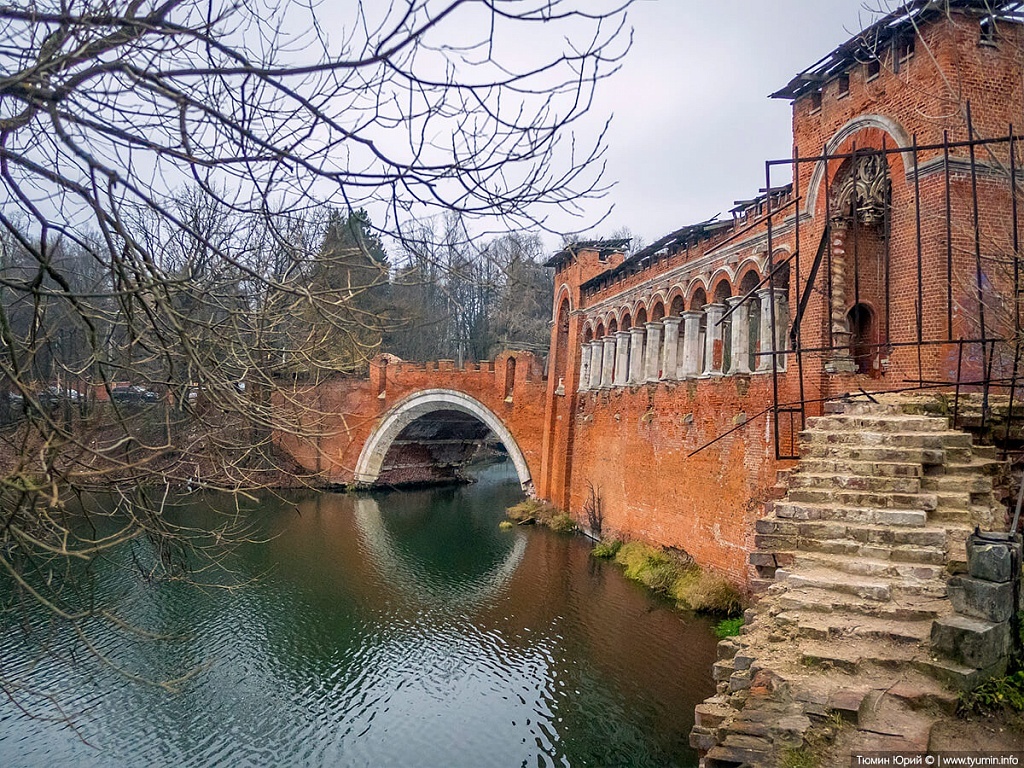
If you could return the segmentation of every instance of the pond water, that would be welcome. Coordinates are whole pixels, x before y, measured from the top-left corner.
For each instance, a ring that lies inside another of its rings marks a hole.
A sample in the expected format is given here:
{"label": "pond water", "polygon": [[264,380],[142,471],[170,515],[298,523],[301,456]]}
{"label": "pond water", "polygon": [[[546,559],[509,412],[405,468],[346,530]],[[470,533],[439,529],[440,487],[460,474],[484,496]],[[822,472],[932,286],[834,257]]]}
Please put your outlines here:
{"label": "pond water", "polygon": [[[465,487],[368,495],[310,494],[248,506],[262,540],[237,547],[225,561],[233,575],[209,574],[213,585],[200,589],[180,583],[146,584],[124,555],[93,568],[97,594],[132,622],[174,640],[133,639],[100,622],[89,630],[96,649],[123,670],[114,670],[63,628],[47,629],[46,616],[6,615],[0,637],[0,675],[51,695],[73,724],[39,718],[57,714],[55,706],[27,697],[32,718],[8,700],[0,702],[0,765],[9,766],[391,766],[465,768],[489,766],[695,766],[687,741],[695,704],[713,692],[710,670],[716,650],[711,621],[679,612],[625,580],[616,566],[591,558],[588,541],[536,528],[498,529],[505,508],[522,497],[512,470],[501,464],[484,471],[479,483]],[[173,692],[125,677],[125,672],[151,680],[193,674]]]}

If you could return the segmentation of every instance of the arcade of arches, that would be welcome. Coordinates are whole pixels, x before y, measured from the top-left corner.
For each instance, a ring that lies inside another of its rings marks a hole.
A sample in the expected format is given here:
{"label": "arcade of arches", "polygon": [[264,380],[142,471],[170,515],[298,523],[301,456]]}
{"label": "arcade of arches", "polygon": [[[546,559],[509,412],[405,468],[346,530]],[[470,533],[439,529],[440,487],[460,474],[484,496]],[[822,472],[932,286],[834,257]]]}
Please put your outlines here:
{"label": "arcade of arches", "polygon": [[675,288],[667,300],[660,295],[640,298],[614,311],[599,307],[588,310],[580,349],[579,392],[606,389],[652,382],[772,372],[774,358],[778,371],[786,368],[786,336],[788,329],[788,293],[784,273],[777,269],[775,287],[767,286],[757,270],[749,269],[743,275],[735,289],[726,276],[716,280],[711,302],[707,301],[703,281],[693,279],[687,289]]}

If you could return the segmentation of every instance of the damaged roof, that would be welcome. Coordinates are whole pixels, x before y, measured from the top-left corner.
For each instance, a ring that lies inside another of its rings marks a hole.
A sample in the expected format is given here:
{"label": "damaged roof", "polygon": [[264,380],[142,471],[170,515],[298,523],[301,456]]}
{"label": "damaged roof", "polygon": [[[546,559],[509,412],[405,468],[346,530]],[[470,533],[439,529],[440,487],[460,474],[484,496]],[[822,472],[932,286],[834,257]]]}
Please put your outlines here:
{"label": "damaged roof", "polygon": [[582,251],[587,250],[597,251],[603,257],[615,253],[623,253],[631,242],[631,238],[616,238],[614,239],[586,240],[569,244],[545,262],[544,266],[558,268],[561,264]]}
{"label": "damaged roof", "polygon": [[920,24],[942,15],[951,10],[968,10],[1000,20],[1024,22],[1024,15],[1018,12],[1024,4],[1021,0],[1002,1],[998,0],[913,0],[880,19],[799,74],[783,88],[771,94],[770,98],[793,100],[810,91],[816,90],[828,80],[850,69],[857,64],[877,59],[887,45],[913,32]]}
{"label": "damaged roof", "polygon": [[700,223],[686,226],[663,237],[633,255],[614,268],[603,272],[582,285],[584,291],[598,287],[602,284],[613,280],[624,273],[631,274],[641,271],[663,254],[670,254],[696,240],[709,237],[719,230],[733,226],[733,222],[729,220],[719,221],[717,216]]}

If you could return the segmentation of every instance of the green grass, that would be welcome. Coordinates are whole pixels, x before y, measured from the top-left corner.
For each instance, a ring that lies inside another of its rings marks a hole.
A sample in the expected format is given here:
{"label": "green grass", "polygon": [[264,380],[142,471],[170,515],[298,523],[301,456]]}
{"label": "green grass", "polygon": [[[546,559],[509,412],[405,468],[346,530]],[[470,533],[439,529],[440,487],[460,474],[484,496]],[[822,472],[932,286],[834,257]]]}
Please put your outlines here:
{"label": "green grass", "polygon": [[973,690],[960,695],[959,709],[961,713],[987,713],[1001,710],[1024,711],[1024,671],[1018,671],[1010,675],[990,679]]}
{"label": "green grass", "polygon": [[610,559],[615,557],[622,546],[622,542],[617,540],[603,540],[594,546],[591,553],[595,558],[606,559]]}
{"label": "green grass", "polygon": [[744,619],[741,617],[722,619],[715,627],[715,633],[718,638],[723,639],[739,635],[740,629],[744,623]]}
{"label": "green grass", "polygon": [[545,522],[554,532],[566,534],[575,532],[577,528],[576,524],[572,517],[564,513],[554,515]]}
{"label": "green grass", "polygon": [[679,608],[728,617],[737,615],[743,608],[742,596],[730,582],[722,576],[703,570],[686,557],[636,542],[629,542],[621,546],[615,556],[615,561],[624,567],[626,577],[638,582],[655,592],[667,595],[676,601]]}

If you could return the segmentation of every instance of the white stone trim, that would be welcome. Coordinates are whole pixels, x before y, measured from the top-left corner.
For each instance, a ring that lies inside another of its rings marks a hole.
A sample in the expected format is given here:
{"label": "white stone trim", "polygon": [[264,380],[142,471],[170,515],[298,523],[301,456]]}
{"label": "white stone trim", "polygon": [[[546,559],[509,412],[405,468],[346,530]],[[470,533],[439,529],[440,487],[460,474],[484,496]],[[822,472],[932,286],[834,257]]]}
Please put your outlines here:
{"label": "white stone trim", "polygon": [[459,391],[446,389],[433,389],[419,392],[409,396],[398,403],[387,413],[365,442],[355,468],[355,482],[360,485],[372,485],[379,477],[385,457],[392,443],[406,426],[422,416],[438,410],[454,410],[474,416],[486,425],[504,445],[514,465],[523,490],[530,494],[533,487],[530,471],[524,456],[516,441],[497,415],[476,399]]}

